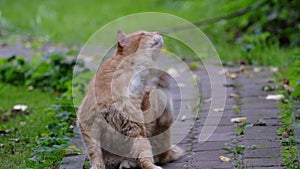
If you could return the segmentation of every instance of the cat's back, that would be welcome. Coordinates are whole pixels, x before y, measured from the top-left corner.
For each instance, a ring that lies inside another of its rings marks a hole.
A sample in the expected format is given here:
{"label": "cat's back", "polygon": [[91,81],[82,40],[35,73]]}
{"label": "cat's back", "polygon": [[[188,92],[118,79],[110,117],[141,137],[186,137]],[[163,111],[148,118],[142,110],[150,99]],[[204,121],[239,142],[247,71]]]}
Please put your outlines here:
{"label": "cat's back", "polygon": [[105,107],[105,105],[109,105],[112,102],[110,85],[115,69],[113,69],[117,66],[114,58],[112,57],[105,61],[90,82],[88,86],[87,92],[78,110],[78,118],[81,119],[85,117],[90,118],[89,116],[94,116],[94,115],[97,111],[98,110]]}

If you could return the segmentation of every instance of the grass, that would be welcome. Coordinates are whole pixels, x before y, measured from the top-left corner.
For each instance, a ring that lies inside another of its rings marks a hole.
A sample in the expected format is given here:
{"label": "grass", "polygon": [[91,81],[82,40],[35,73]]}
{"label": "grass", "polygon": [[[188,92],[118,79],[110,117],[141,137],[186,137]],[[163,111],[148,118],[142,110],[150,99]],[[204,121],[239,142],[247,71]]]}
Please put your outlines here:
{"label": "grass", "polygon": [[[43,133],[47,133],[48,129],[46,127],[49,121],[51,121],[50,117],[47,116],[47,114],[43,114],[42,110],[48,107],[55,102],[55,96],[49,94],[34,90],[29,92],[26,87],[18,87],[12,86],[5,84],[0,83],[0,116],[3,116],[3,112],[7,111],[12,109],[13,105],[18,104],[23,104],[28,105],[28,109],[32,112],[29,115],[19,116],[9,119],[8,122],[0,122],[0,130],[5,130],[14,128],[18,129],[16,131],[12,131],[8,134],[0,134],[0,143],[4,144],[4,148],[0,148],[0,164],[1,168],[11,168],[9,169],[25,168],[31,153],[36,144],[36,136]],[[12,139],[17,138],[21,141],[18,142],[12,141]]]}
{"label": "grass", "polygon": [[242,44],[229,45],[227,44],[221,44],[220,42],[216,42],[215,45],[216,48],[219,53],[221,60],[225,61],[235,61],[238,63],[242,61],[243,61],[249,64],[266,66],[270,65],[279,67],[283,67],[287,65],[287,61],[294,51],[300,50],[296,48],[292,49],[286,48],[281,48],[277,45],[265,45],[267,46],[262,45],[260,46],[258,45],[252,49],[253,50],[247,52],[242,49],[243,48]]}
{"label": "grass", "polygon": [[[73,1],[67,0],[55,0],[51,1],[43,0],[33,0],[29,3],[15,0],[1,0],[0,5],[1,16],[0,19],[1,27],[18,34],[27,35],[33,34],[38,35],[47,36],[56,42],[62,42],[65,44],[81,44],[86,41],[88,37],[98,29],[107,23],[113,20],[123,16],[135,13],[152,11],[157,12],[163,12],[177,15],[191,21],[197,21],[228,13],[249,5],[256,1],[253,0],[247,1],[240,1],[236,2],[224,0],[216,0],[192,1],[188,0],[178,1],[168,0],[164,1],[156,0],[137,1],[131,0],[117,1],[101,0],[103,1],[92,0],[87,2],[83,0],[77,0]],[[19,12],[12,12],[12,9]]]}
{"label": "grass", "polygon": [[283,135],[284,132],[287,133],[287,138],[283,138],[281,142],[282,143],[281,152],[281,156],[283,161],[286,166],[286,168],[295,169],[296,169],[300,168],[300,164],[298,162],[298,148],[296,145],[297,143],[295,139],[294,130],[294,125],[296,124],[294,120],[294,113],[296,108],[292,106],[293,101],[288,102],[290,103],[286,103],[278,102],[278,106],[280,110],[280,118],[282,126],[278,129],[277,134]]}

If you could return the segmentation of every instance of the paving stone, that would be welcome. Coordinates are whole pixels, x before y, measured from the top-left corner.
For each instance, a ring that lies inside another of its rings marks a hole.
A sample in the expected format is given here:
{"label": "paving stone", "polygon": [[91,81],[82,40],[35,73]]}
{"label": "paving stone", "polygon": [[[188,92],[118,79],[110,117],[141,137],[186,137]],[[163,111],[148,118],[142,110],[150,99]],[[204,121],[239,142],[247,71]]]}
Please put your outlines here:
{"label": "paving stone", "polygon": [[239,106],[242,108],[240,109],[246,109],[259,108],[257,107],[262,108],[272,108],[276,107],[276,102],[263,102],[265,101],[259,102],[254,102],[250,103],[244,102],[243,101],[242,99],[243,105]]}
{"label": "paving stone", "polygon": [[214,161],[200,161],[194,162],[191,168],[196,169],[232,169],[234,164],[231,162],[222,162],[221,160],[218,160]]}
{"label": "paving stone", "polygon": [[227,143],[223,141],[217,141],[211,142],[213,141],[208,141],[201,144],[199,143],[195,145],[194,146],[193,152],[194,150],[194,152],[201,151],[205,151],[218,150],[222,150],[222,148],[227,147],[228,147]]}
{"label": "paving stone", "polygon": [[[214,134],[210,137],[216,137],[216,135],[218,135],[222,136],[227,135],[231,137],[229,138],[233,138],[230,136],[235,136],[234,128],[233,126],[200,126],[199,128],[195,129],[195,133],[200,133],[205,134],[213,129],[214,129],[212,134]],[[205,128],[203,127],[206,127],[206,131],[205,132]],[[226,139],[228,138],[224,138],[224,140]]]}
{"label": "paving stone", "polygon": [[168,163],[160,166],[164,168],[162,169],[185,169],[186,167],[185,168],[186,162],[182,163],[178,163],[170,162],[172,163]]}
{"label": "paving stone", "polygon": [[[235,134],[233,132],[229,131],[229,132],[217,134],[214,133],[210,135],[209,139],[206,141],[213,141],[211,142],[218,141],[222,141],[227,142],[233,140],[235,138]],[[202,133],[200,134],[204,134],[206,133]]]}
{"label": "paving stone", "polygon": [[72,156],[64,157],[64,158],[60,167],[60,169],[79,169],[83,167],[85,160],[86,156],[84,155],[75,155],[77,156]]}
{"label": "paving stone", "polygon": [[244,158],[272,158],[270,159],[274,158],[277,159],[275,158],[280,158],[280,150],[282,149],[278,148],[269,148],[265,149],[260,149],[248,150],[244,152]]}
{"label": "paving stone", "polygon": [[214,109],[216,108],[220,109],[221,108],[225,110],[231,110],[232,112],[233,106],[236,106],[235,100],[230,98],[228,100],[227,98],[224,106],[225,107],[211,107],[211,103],[204,103],[201,105],[201,109],[202,111],[206,111],[210,110],[210,108]]}
{"label": "paving stone", "polygon": [[222,156],[230,157],[231,155],[231,154],[223,150],[211,150],[209,151],[199,151],[194,153],[193,157],[198,157],[193,159],[195,160],[193,161],[219,161],[219,157]]}
{"label": "paving stone", "polygon": [[[265,125],[268,126],[277,126],[281,123],[280,122],[278,118],[275,119],[271,118],[265,118],[261,116],[246,116],[247,118],[247,122],[252,123],[250,124],[255,124],[260,125],[258,124],[259,122],[259,121],[263,120]],[[278,127],[274,127],[275,129]]]}
{"label": "paving stone", "polygon": [[277,129],[273,127],[269,126],[252,126],[254,127],[249,127],[245,128],[244,136],[245,135],[252,136],[254,140],[255,137],[263,137],[263,138],[265,137],[276,136],[276,131]]}
{"label": "paving stone", "polygon": [[279,140],[272,139],[268,140],[258,140],[250,139],[252,140],[247,139],[249,140],[243,140],[238,144],[248,146],[255,145],[258,149],[273,148],[277,148],[281,147],[281,144]]}
{"label": "paving stone", "polygon": [[251,167],[251,169],[285,169],[285,167],[281,166],[274,166],[270,167]]}
{"label": "paving stone", "polygon": [[247,116],[269,117],[270,118],[274,117],[274,118],[278,119],[278,115],[280,114],[277,108],[264,108],[259,107],[255,108],[247,109],[242,109],[242,112],[246,114],[247,114]]}
{"label": "paving stone", "polygon": [[247,167],[251,167],[249,168],[254,167],[277,167],[282,165],[282,161],[277,158],[276,159],[270,158],[251,158],[249,159],[244,159],[244,165]]}

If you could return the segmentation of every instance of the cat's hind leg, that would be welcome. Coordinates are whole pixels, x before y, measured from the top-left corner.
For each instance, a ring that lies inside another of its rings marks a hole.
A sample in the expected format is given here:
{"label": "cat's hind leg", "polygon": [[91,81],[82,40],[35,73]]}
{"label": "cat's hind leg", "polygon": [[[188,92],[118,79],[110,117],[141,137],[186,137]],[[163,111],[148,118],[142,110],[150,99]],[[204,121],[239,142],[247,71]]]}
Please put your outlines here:
{"label": "cat's hind leg", "polygon": [[173,161],[175,161],[181,158],[184,154],[184,150],[179,147],[175,145],[172,145],[170,149],[166,152],[161,154],[156,157],[157,162],[163,164]]}
{"label": "cat's hind leg", "polygon": [[[150,138],[153,151],[156,154],[160,154],[155,156],[155,162],[162,163],[166,163],[177,160],[184,155],[184,150],[179,147],[175,145],[172,145],[171,140],[171,128],[173,121],[173,113],[172,102],[171,98],[169,94],[168,88],[160,88],[161,91],[153,89],[147,92],[148,97],[144,98],[149,100],[150,108],[144,112],[146,118],[148,114],[149,114],[157,118],[155,123],[146,124],[147,134]],[[160,152],[166,150],[162,153]]]}

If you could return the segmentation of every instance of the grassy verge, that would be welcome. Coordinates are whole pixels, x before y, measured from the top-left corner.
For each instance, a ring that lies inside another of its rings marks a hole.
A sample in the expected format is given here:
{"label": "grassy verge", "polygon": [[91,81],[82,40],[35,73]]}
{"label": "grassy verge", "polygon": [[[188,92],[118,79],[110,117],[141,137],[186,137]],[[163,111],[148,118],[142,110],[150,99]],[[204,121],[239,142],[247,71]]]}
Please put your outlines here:
{"label": "grassy verge", "polygon": [[[75,60],[65,60],[67,54],[50,53],[42,56],[41,60],[36,64],[27,62],[21,58],[12,57],[7,59],[1,59],[2,66],[0,70],[0,78],[3,84],[0,85],[0,94],[1,98],[0,117],[1,122],[0,129],[1,137],[3,137],[0,142],[1,146],[1,159],[0,166],[6,168],[33,168],[58,167],[63,156],[68,153],[79,153],[74,146],[69,146],[70,138],[73,134],[73,130],[76,117],[75,110],[70,94],[72,81],[72,73]],[[11,110],[15,104],[28,105],[28,110],[24,111]],[[51,93],[56,93],[58,97],[56,97]],[[40,92],[42,91],[47,91],[50,93]]]}
{"label": "grassy verge", "polygon": [[295,138],[294,129],[295,121],[294,117],[294,113],[297,109],[293,108],[291,102],[287,103],[283,103],[279,102],[278,105],[280,109],[281,114],[280,117],[282,125],[282,127],[278,129],[278,134],[282,135],[282,141],[281,156],[286,167],[286,168],[293,169],[298,169],[300,168],[300,164],[298,162],[298,151],[297,143]]}
{"label": "grassy verge", "polygon": [[1,168],[8,168],[12,169],[19,168],[26,168],[26,164],[32,153],[33,148],[36,146],[36,137],[41,134],[50,132],[46,127],[48,123],[53,118],[41,110],[45,109],[55,102],[55,96],[51,94],[46,93],[34,90],[29,92],[26,87],[17,87],[6,84],[0,83],[0,117],[3,117],[5,112],[10,111],[15,104],[23,104],[27,105],[30,112],[30,115],[19,115],[15,117],[8,118],[8,121],[1,121],[0,126],[0,130],[11,130],[9,133],[0,135],[0,143],[4,145],[0,150],[0,164]]}
{"label": "grassy verge", "polygon": [[277,103],[280,110],[280,118],[282,127],[278,129],[277,133],[282,135],[282,145],[281,154],[283,161],[287,168],[296,169],[300,168],[298,153],[300,151],[298,148],[300,143],[298,138],[299,138],[299,135],[296,135],[296,131],[299,131],[300,120],[300,116],[299,112],[300,108],[299,104],[300,98],[300,88],[299,79],[300,71],[299,49],[290,52],[291,57],[288,61],[288,67],[283,67],[281,72],[276,73],[276,77],[281,84],[281,87],[277,89],[277,92],[284,95],[285,99]]}

